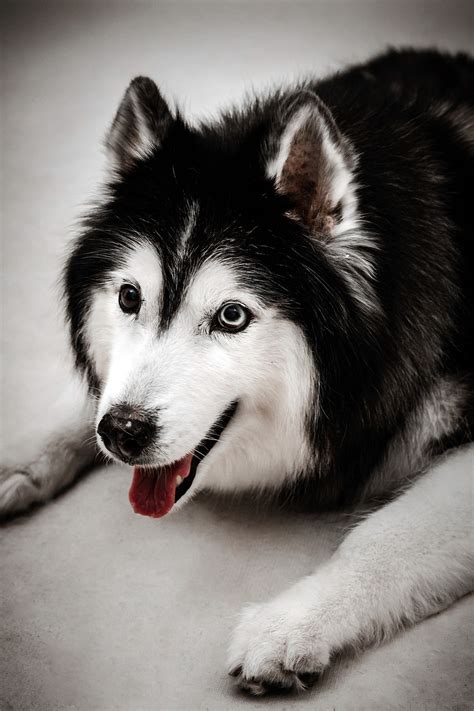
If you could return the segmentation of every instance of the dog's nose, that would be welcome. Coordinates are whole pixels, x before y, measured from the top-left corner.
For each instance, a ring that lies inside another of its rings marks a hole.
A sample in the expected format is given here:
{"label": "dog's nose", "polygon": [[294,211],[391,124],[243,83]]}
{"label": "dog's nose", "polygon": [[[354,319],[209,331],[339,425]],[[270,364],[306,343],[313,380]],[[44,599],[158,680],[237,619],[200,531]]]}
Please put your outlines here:
{"label": "dog's nose", "polygon": [[99,422],[97,431],[105,447],[113,454],[127,463],[131,463],[138,458],[151,441],[157,428],[146,415],[126,406],[115,406]]}

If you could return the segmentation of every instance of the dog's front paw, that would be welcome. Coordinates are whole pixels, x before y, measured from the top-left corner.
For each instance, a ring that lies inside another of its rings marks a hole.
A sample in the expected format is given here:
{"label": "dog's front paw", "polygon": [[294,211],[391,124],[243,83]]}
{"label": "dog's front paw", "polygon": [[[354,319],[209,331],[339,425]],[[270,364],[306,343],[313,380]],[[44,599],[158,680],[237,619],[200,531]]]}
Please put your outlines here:
{"label": "dog's front paw", "polygon": [[304,690],[313,684],[328,664],[330,657],[330,646],[318,633],[317,621],[295,601],[288,600],[282,601],[276,600],[269,603],[253,605],[245,609],[232,639],[229,658],[229,673],[236,678],[239,688],[254,695],[261,695],[274,691]]}
{"label": "dog's front paw", "polygon": [[20,468],[2,466],[0,469],[0,517],[6,517],[26,510],[33,504],[42,500],[41,488],[28,467]]}

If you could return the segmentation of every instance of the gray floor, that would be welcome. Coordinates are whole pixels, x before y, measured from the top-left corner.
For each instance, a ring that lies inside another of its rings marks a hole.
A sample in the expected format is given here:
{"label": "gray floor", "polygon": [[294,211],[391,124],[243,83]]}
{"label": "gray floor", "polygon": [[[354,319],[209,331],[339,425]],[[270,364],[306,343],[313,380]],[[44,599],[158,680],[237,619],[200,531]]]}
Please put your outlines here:
{"label": "gray floor", "polygon": [[[395,640],[356,659],[340,659],[316,691],[303,698],[252,702],[235,695],[224,673],[224,651],[237,612],[245,602],[267,598],[328,557],[341,536],[346,521],[257,511],[249,506],[201,498],[174,516],[156,522],[133,515],[127,500],[129,473],[124,469],[113,467],[94,472],[45,508],[9,524],[2,531],[0,709],[142,710],[259,708],[376,709],[467,709],[472,707],[472,601],[466,599]],[[5,453],[12,459],[23,458],[63,415],[50,406],[69,381],[64,330],[59,316],[57,278],[83,200],[91,198],[103,167],[99,144],[129,78],[139,73],[154,76],[169,99],[174,97],[191,117],[207,114],[249,89],[310,72],[319,74],[393,44],[437,45],[452,49],[473,49],[473,5],[468,2],[379,2],[360,2],[171,4],[63,2],[53,5],[44,2],[4,4],[2,23],[4,36],[2,148],[2,426]]]}

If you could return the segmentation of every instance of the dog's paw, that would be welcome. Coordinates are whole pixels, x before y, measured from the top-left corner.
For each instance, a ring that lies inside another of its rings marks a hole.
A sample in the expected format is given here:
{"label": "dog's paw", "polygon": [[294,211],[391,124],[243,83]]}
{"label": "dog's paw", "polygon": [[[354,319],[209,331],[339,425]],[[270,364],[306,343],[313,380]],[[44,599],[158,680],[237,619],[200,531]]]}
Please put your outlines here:
{"label": "dog's paw", "polygon": [[21,468],[2,466],[0,469],[0,517],[5,517],[25,511],[31,506],[43,499],[40,485],[35,479],[32,473],[27,467]]}
{"label": "dog's paw", "polygon": [[291,599],[283,601],[276,600],[269,603],[253,605],[244,610],[231,642],[229,658],[229,674],[235,678],[240,689],[255,695],[262,695],[269,692],[294,690],[303,691],[314,683],[328,664],[330,659],[330,646],[318,633],[317,619],[315,619],[299,606],[297,600],[293,606]]}

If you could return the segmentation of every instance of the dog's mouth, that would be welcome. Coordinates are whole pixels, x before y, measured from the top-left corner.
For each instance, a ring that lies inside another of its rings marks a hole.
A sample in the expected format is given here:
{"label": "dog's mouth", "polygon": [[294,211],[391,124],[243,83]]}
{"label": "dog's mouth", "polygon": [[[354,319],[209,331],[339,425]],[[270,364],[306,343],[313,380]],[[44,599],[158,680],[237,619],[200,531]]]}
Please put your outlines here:
{"label": "dog's mouth", "polygon": [[159,467],[134,467],[132,483],[129,492],[129,499],[135,513],[156,518],[166,515],[174,505],[191,487],[195,478],[198,466],[216,444],[233,417],[237,407],[237,402],[233,402],[222,414],[211,428],[205,437],[193,451],[181,459],[165,466]]}

